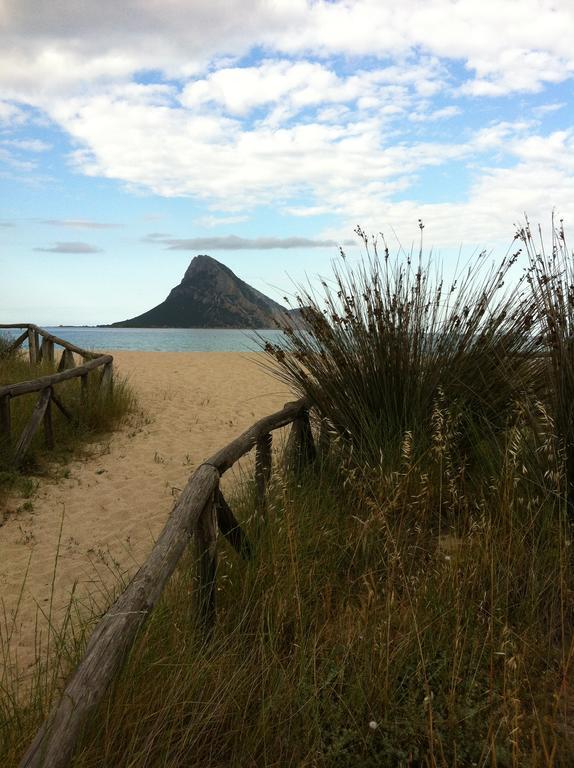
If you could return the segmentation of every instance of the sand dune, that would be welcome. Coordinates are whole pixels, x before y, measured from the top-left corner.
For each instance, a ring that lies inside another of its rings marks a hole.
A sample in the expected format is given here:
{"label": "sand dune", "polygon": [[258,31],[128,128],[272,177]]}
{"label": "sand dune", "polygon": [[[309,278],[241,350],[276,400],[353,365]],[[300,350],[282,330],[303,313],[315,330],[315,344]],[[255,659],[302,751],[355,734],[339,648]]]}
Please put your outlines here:
{"label": "sand dune", "polygon": [[[42,480],[30,508],[19,499],[12,502],[7,521],[0,530],[0,586],[6,618],[14,628],[12,646],[19,669],[25,669],[34,658],[36,619],[44,641],[46,637],[46,620],[54,578],[53,616],[59,621],[74,585],[78,596],[105,604],[108,588],[118,587],[119,577],[128,578],[147,553],[165,523],[177,495],[197,465],[260,417],[272,412],[292,398],[287,390],[255,364],[259,355],[232,353],[166,353],[113,352],[117,369],[130,377],[146,417],[97,443],[89,458],[71,463],[68,477],[57,482]],[[59,543],[59,557],[54,577],[54,567]]]}

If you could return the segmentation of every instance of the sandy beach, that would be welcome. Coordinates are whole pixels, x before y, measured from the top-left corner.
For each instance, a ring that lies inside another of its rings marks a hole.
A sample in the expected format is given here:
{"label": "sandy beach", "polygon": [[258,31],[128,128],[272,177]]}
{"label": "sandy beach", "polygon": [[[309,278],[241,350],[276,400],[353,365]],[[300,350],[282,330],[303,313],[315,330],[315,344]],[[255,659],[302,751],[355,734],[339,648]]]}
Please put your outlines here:
{"label": "sandy beach", "polygon": [[[42,479],[30,504],[21,499],[12,500],[7,520],[0,530],[0,587],[4,608],[3,634],[11,629],[12,662],[23,672],[35,658],[35,640],[40,632],[44,643],[53,582],[52,614],[57,626],[73,588],[83,602],[104,606],[109,599],[108,588],[117,589],[121,578],[128,579],[146,555],[163,526],[179,492],[196,466],[258,419],[292,399],[287,389],[257,365],[258,354],[145,352],[123,351],[113,353],[116,370],[130,378],[144,415],[90,448],[90,456],[70,463],[67,477],[56,481]],[[231,472],[225,483],[234,482]]]}

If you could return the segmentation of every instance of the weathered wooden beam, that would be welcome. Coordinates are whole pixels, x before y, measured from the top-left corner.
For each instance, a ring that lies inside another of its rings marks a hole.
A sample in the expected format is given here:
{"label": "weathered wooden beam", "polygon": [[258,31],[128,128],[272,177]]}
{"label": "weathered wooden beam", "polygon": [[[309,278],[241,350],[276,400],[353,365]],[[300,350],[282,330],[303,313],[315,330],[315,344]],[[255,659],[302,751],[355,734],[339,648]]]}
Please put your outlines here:
{"label": "weathered wooden beam", "polygon": [[214,492],[201,513],[197,521],[195,534],[196,538],[196,546],[199,564],[198,609],[200,627],[206,639],[209,639],[214,629],[216,616],[216,582],[217,560],[217,522],[216,499],[217,489]]}
{"label": "weathered wooden beam", "polygon": [[20,764],[20,768],[65,768],[71,764],[74,749],[86,719],[100,702],[108,686],[119,669],[138,632],[155,606],[189,541],[191,531],[195,530],[197,521],[206,504],[211,503],[220,476],[215,468],[204,464],[199,467],[187,484],[180,496],[167,523],[146,560],[127,587],[103,617],[89,640],[85,656],[70,678],[60,699],[39,731]]}
{"label": "weathered wooden beam", "polygon": [[256,503],[258,511],[263,515],[267,509],[266,498],[266,489],[271,477],[272,465],[272,437],[271,433],[266,433],[257,440],[256,447],[255,475],[256,493]]}
{"label": "weathered wooden beam", "polygon": [[16,465],[20,464],[31,443],[32,440],[43,418],[50,401],[51,393],[51,387],[46,387],[41,393],[28,423],[24,429],[15,447],[14,460]]}
{"label": "weathered wooden beam", "polygon": [[11,409],[10,407],[11,395],[6,395],[0,399],[0,432],[5,442],[10,444],[11,440]]}
{"label": "weathered wooden beam", "polygon": [[35,366],[37,364],[38,360],[37,335],[31,327],[28,332],[29,357],[31,366]]}
{"label": "weathered wooden beam", "polygon": [[6,354],[9,355],[16,351],[28,337],[28,330],[25,330],[6,350]]}
{"label": "weathered wooden beam", "polygon": [[252,557],[251,545],[248,538],[240,526],[220,489],[218,489],[216,501],[217,520],[220,532],[243,559],[248,560]]}
{"label": "weathered wooden beam", "polygon": [[257,422],[233,441],[212,456],[207,463],[215,466],[222,475],[227,470],[254,447],[258,439],[268,432],[290,424],[304,410],[308,407],[308,402],[305,398],[294,402],[287,403],[282,410],[263,418]]}
{"label": "weathered wooden beam", "polygon": [[102,355],[102,356],[75,368],[46,376],[33,380],[0,387],[0,397],[10,393],[13,397],[24,394],[45,389],[46,387],[53,386],[61,382],[81,376],[96,368],[109,362],[113,362],[112,355]]}
{"label": "weathered wooden beam", "polygon": [[50,397],[48,400],[43,417],[44,425],[45,445],[47,449],[52,450],[54,447],[54,438],[51,403],[53,398],[53,392],[50,387]]}
{"label": "weathered wooden beam", "polygon": [[40,336],[38,330],[31,330],[34,337],[34,343],[36,351],[36,362],[38,363],[42,362],[43,357],[42,354],[43,351],[40,345]]}
{"label": "weathered wooden beam", "polygon": [[51,339],[46,337],[42,337],[41,350],[41,357],[42,361],[48,362],[53,365],[54,363],[54,343]]}
{"label": "weathered wooden beam", "polygon": [[57,407],[67,420],[71,422],[75,422],[77,421],[72,414],[68,409],[62,402],[56,394],[54,390],[52,390],[51,400]]}
{"label": "weathered wooden beam", "polygon": [[314,462],[316,458],[316,451],[309,416],[308,409],[303,409],[299,415],[294,420],[288,440],[286,448],[286,459],[287,467],[298,474],[308,465]]}
{"label": "weathered wooden beam", "polygon": [[108,363],[103,366],[102,374],[100,382],[100,388],[102,393],[106,396],[112,395],[113,381],[113,363]]}
{"label": "weathered wooden beam", "polygon": [[64,348],[61,355],[60,362],[58,366],[58,372],[65,370],[74,368],[76,364],[75,363],[74,354],[69,349]]}

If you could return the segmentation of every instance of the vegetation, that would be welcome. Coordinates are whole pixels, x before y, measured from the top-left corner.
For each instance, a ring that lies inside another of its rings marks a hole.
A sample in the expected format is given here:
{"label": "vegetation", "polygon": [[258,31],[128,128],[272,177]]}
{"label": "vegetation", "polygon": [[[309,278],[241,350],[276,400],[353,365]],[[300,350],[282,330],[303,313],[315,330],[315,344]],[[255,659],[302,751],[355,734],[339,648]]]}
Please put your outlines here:
{"label": "vegetation", "polygon": [[[574,372],[571,343],[574,263],[560,227],[549,258],[525,225],[516,236],[528,260],[517,290],[505,292],[505,280],[513,287],[517,251],[492,271],[482,255],[453,287],[419,257],[393,260],[366,238],[367,259],[356,271],[343,264],[321,300],[306,290],[299,300],[308,327],[288,330],[285,347],[268,347],[274,373],[314,400],[332,439],[304,474],[274,473],[265,525],[261,525],[250,483],[236,489],[233,506],[254,544],[254,559],[243,563],[222,543],[218,580],[219,620],[211,641],[205,644],[194,621],[195,570],[192,553],[182,563],[130,654],[125,669],[85,731],[74,762],[76,768],[155,766],[301,766],[311,768],[410,766],[569,766],[574,748],[572,522],[568,515],[572,484]],[[6,723],[0,755],[6,765],[16,762],[57,693],[61,665],[82,650],[87,619],[79,617],[69,646],[59,634],[58,652],[33,688],[30,707],[20,706],[14,685],[0,692],[0,714]]]}
{"label": "vegetation", "polygon": [[[0,438],[0,503],[12,491],[28,493],[31,476],[55,472],[57,467],[66,464],[71,457],[86,449],[89,442],[121,423],[136,407],[135,395],[127,380],[116,375],[111,396],[102,397],[99,390],[98,380],[102,370],[95,369],[88,376],[88,390],[86,402],[82,401],[79,379],[70,380],[57,385],[57,395],[74,418],[73,422],[68,421],[57,408],[52,408],[55,448],[49,451],[45,449],[43,429],[37,431],[23,465],[17,470],[13,465],[13,446]],[[31,366],[27,357],[21,353],[9,353],[9,338],[0,334],[0,386],[37,378],[57,372],[53,364],[44,362]],[[38,398],[38,392],[12,398],[11,413],[13,435],[20,435],[31,415]]]}

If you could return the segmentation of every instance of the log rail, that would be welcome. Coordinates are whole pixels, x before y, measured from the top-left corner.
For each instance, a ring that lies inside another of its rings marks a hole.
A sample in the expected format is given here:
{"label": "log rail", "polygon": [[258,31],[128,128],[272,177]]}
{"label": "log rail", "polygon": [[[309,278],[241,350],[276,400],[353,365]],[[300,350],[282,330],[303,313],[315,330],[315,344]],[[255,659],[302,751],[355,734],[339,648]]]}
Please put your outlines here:
{"label": "log rail", "polygon": [[69,679],[59,700],[36,735],[20,764],[20,768],[63,768],[71,763],[76,745],[89,716],[100,702],[149,615],[158,601],[166,584],[191,540],[195,539],[199,563],[198,610],[199,625],[207,643],[214,629],[216,613],[217,534],[219,530],[241,557],[250,559],[252,547],[220,490],[220,477],[252,449],[256,449],[255,476],[258,509],[264,517],[266,488],[270,478],[272,455],[271,444],[273,431],[291,424],[291,431],[287,446],[287,468],[298,473],[317,456],[309,419],[309,401],[302,399],[286,404],[282,410],[263,418],[199,466],[189,480],[179,497],[163,530],[146,560],[126,588],[103,616],[89,640],[84,657]]}
{"label": "log rail", "polygon": [[[62,382],[77,378],[81,381],[82,399],[86,400],[88,374],[101,366],[100,388],[103,394],[109,394],[113,385],[113,356],[85,350],[50,333],[36,324],[0,324],[0,329],[25,329],[8,347],[7,353],[14,353],[27,341],[28,353],[31,367],[44,360],[55,366],[56,346],[63,347],[58,366],[58,372],[31,380],[0,386],[0,439],[11,445],[13,441],[11,411],[11,400],[21,395],[38,392],[39,397],[30,419],[15,443],[13,454],[13,461],[16,466],[21,464],[39,427],[43,422],[46,448],[54,448],[54,438],[52,426],[52,403],[56,406],[66,419],[73,421],[74,417],[56,394],[55,387]],[[74,355],[81,356],[83,363],[77,366]]]}

